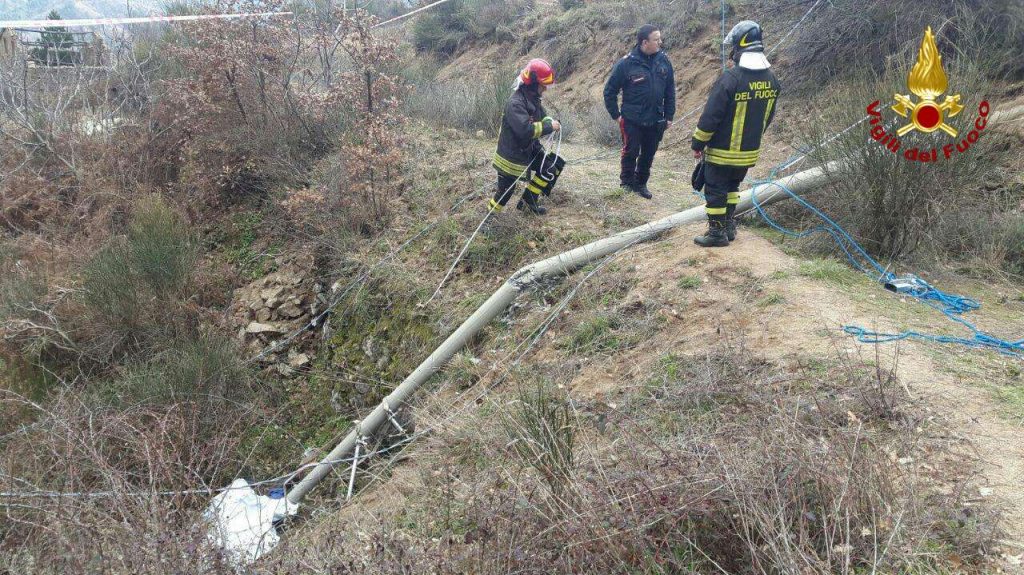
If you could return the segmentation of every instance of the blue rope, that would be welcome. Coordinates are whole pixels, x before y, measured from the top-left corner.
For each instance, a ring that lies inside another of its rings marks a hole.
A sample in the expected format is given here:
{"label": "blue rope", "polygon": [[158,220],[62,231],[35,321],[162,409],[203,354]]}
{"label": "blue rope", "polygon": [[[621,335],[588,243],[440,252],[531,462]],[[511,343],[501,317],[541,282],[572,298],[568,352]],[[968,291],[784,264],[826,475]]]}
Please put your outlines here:
{"label": "blue rope", "polygon": [[[889,285],[899,283],[899,292],[910,296],[942,313],[949,319],[963,326],[972,332],[971,338],[926,334],[911,330],[898,333],[881,333],[850,325],[842,326],[844,332],[855,337],[859,342],[876,344],[912,339],[949,344],[957,344],[973,348],[994,350],[1015,357],[1024,357],[1024,339],[1013,341],[1004,340],[982,331],[961,316],[981,308],[979,301],[963,296],[947,294],[915,275],[898,276],[889,272],[876,261],[836,222],[776,179],[777,172],[784,166],[792,165],[788,159],[782,166],[773,170],[768,179],[756,181],[752,191],[751,201],[759,214],[771,227],[789,237],[803,238],[818,232],[828,233],[842,250],[853,267],[869,275],[877,274],[876,281]],[[767,215],[757,198],[758,186],[775,186],[781,190],[824,222],[804,232],[797,232],[786,228]]]}

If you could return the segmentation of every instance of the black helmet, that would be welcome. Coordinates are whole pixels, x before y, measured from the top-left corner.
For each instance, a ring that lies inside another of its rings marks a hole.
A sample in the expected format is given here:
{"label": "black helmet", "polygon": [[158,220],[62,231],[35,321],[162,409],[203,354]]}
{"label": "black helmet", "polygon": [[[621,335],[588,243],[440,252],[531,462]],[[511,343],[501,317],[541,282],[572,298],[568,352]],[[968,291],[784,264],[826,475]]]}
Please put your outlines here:
{"label": "black helmet", "polygon": [[747,52],[763,52],[764,48],[761,27],[755,21],[744,20],[735,25],[723,40],[723,45],[729,46],[731,50],[730,56],[734,61],[738,61],[740,54]]}

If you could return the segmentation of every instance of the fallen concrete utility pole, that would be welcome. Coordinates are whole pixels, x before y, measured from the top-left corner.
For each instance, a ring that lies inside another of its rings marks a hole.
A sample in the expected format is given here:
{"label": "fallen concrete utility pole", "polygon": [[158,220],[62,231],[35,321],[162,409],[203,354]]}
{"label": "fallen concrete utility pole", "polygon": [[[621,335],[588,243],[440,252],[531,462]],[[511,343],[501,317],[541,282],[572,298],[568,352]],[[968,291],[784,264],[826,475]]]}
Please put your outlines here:
{"label": "fallen concrete utility pole", "polygon": [[[325,477],[336,463],[344,460],[354,453],[361,438],[371,434],[379,427],[388,422],[392,412],[409,399],[415,391],[448,362],[468,341],[508,307],[520,293],[542,278],[570,273],[589,263],[638,242],[648,241],[679,226],[703,222],[706,217],[704,207],[698,206],[551,257],[523,268],[515,273],[393,391],[388,397],[363,420],[291,490],[287,494],[288,503],[297,503]],[[801,172],[778,181],[796,193],[806,192],[823,184],[840,166],[837,161],[828,165]],[[764,206],[788,197],[778,186],[767,186],[758,191],[758,202]],[[741,194],[738,212],[752,209],[752,189]]]}

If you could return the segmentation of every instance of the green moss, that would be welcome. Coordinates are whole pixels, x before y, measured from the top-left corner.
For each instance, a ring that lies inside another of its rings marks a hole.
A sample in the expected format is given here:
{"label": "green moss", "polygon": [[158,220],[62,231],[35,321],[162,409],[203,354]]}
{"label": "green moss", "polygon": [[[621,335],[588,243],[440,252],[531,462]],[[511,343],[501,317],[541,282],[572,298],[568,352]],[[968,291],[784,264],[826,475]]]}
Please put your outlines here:
{"label": "green moss", "polygon": [[413,368],[421,362],[425,353],[436,338],[435,323],[430,314],[415,304],[427,298],[428,288],[415,282],[412,278],[385,270],[383,277],[374,278],[352,295],[350,300],[332,320],[333,335],[328,342],[327,367],[340,371],[342,382],[348,379],[349,385],[331,390],[336,401],[344,401],[349,392],[357,390],[362,397],[356,404],[379,401],[396,384],[406,377]]}
{"label": "green moss", "polygon": [[223,246],[225,259],[235,267],[243,277],[250,281],[262,277],[275,270],[274,256],[280,252],[280,245],[272,244],[266,249],[260,250],[256,247],[260,236],[259,231],[263,224],[263,214],[257,211],[237,213],[227,225],[227,229],[223,231],[217,239]]}

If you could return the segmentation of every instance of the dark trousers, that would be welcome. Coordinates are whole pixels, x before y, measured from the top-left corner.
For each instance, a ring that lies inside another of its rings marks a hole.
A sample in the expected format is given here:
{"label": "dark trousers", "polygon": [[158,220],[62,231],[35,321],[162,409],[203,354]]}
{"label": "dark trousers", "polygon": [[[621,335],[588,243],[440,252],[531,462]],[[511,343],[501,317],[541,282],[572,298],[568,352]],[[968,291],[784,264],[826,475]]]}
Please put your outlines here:
{"label": "dark trousers", "polygon": [[630,186],[634,185],[641,186],[646,185],[649,179],[655,154],[665,131],[666,123],[662,122],[649,126],[643,126],[620,117],[619,123],[623,146],[621,156],[621,162],[620,181],[622,185]]}
{"label": "dark trousers", "polygon": [[[508,202],[509,200],[516,192],[517,177],[506,174],[500,171],[498,171],[495,195],[490,202],[490,208],[496,211],[500,211]],[[524,196],[530,191],[524,190]],[[529,171],[525,177],[529,178]]]}
{"label": "dark trousers", "polygon": [[732,217],[739,200],[739,187],[746,175],[748,168],[742,167],[719,166],[711,163],[705,163],[705,187],[706,211],[710,220],[724,221]]}
{"label": "dark trousers", "polygon": [[525,174],[521,178],[516,175],[510,175],[497,170],[497,178],[496,191],[488,206],[495,211],[500,211],[516,192],[517,179],[524,182],[523,199],[532,204],[542,193],[550,194],[550,188],[553,184],[538,176],[541,169],[541,163],[545,161],[545,154],[543,150],[535,155]]}

